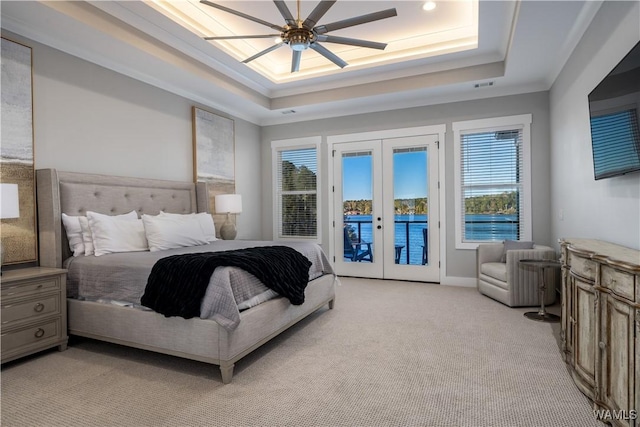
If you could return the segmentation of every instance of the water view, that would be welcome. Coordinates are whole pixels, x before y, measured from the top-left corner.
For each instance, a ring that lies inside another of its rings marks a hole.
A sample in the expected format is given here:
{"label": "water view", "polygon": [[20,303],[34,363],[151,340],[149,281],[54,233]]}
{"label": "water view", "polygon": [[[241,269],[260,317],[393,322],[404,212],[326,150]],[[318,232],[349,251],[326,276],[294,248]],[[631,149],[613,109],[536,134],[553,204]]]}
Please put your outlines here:
{"label": "water view", "polygon": [[[475,214],[466,216],[465,235],[468,241],[483,241],[490,240],[499,241],[507,239],[516,240],[518,235],[518,219],[516,214]],[[399,264],[422,265],[423,244],[423,229],[428,227],[428,215],[395,215],[395,247],[402,246],[399,258]],[[373,242],[373,223],[371,215],[345,215],[344,223],[351,228],[351,235],[355,238],[359,238],[364,242]]]}

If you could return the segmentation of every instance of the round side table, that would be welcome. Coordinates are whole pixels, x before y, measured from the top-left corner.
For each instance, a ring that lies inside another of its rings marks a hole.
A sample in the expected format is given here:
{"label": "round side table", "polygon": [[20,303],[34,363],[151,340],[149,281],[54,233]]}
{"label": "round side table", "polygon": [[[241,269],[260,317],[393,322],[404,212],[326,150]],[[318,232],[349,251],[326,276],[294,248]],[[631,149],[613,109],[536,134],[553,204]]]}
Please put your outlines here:
{"label": "round side table", "polygon": [[533,320],[545,322],[558,322],[562,319],[555,314],[549,313],[545,310],[544,301],[545,289],[546,291],[545,275],[546,269],[552,268],[557,269],[561,268],[561,264],[559,261],[548,259],[523,259],[518,262],[522,265],[529,266],[538,269],[541,276],[539,288],[540,300],[540,309],[536,312],[528,312],[524,313],[524,316]]}

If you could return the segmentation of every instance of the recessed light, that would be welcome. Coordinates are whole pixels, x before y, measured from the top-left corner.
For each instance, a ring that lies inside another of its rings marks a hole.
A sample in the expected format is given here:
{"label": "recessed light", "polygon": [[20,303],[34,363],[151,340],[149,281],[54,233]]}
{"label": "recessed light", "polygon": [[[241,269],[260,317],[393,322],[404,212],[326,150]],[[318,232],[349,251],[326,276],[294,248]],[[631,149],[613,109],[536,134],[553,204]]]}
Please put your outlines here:
{"label": "recessed light", "polygon": [[423,10],[428,11],[434,10],[436,7],[436,3],[433,1],[427,1],[423,6]]}

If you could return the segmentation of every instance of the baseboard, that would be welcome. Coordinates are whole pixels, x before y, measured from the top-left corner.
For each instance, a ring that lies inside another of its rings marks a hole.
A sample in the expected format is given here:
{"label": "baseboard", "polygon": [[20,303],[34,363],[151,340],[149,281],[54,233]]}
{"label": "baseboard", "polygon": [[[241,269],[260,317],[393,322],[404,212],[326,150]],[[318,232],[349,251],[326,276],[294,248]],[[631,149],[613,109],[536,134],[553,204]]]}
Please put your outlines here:
{"label": "baseboard", "polygon": [[477,285],[477,278],[473,277],[462,277],[448,276],[444,276],[439,284],[449,286],[467,287],[471,287],[475,288]]}

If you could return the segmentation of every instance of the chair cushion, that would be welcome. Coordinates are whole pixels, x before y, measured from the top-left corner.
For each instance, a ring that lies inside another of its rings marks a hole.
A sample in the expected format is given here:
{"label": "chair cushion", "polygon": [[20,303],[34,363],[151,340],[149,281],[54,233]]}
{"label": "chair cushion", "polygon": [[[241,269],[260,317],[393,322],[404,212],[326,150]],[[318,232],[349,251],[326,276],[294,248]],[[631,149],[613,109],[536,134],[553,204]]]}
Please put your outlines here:
{"label": "chair cushion", "polygon": [[494,262],[489,262],[481,264],[480,270],[482,274],[503,282],[506,282],[507,271],[506,267],[506,263]]}
{"label": "chair cushion", "polygon": [[504,251],[502,255],[501,262],[506,263],[506,252],[509,250],[522,250],[533,249],[534,245],[533,241],[522,241],[504,240]]}

